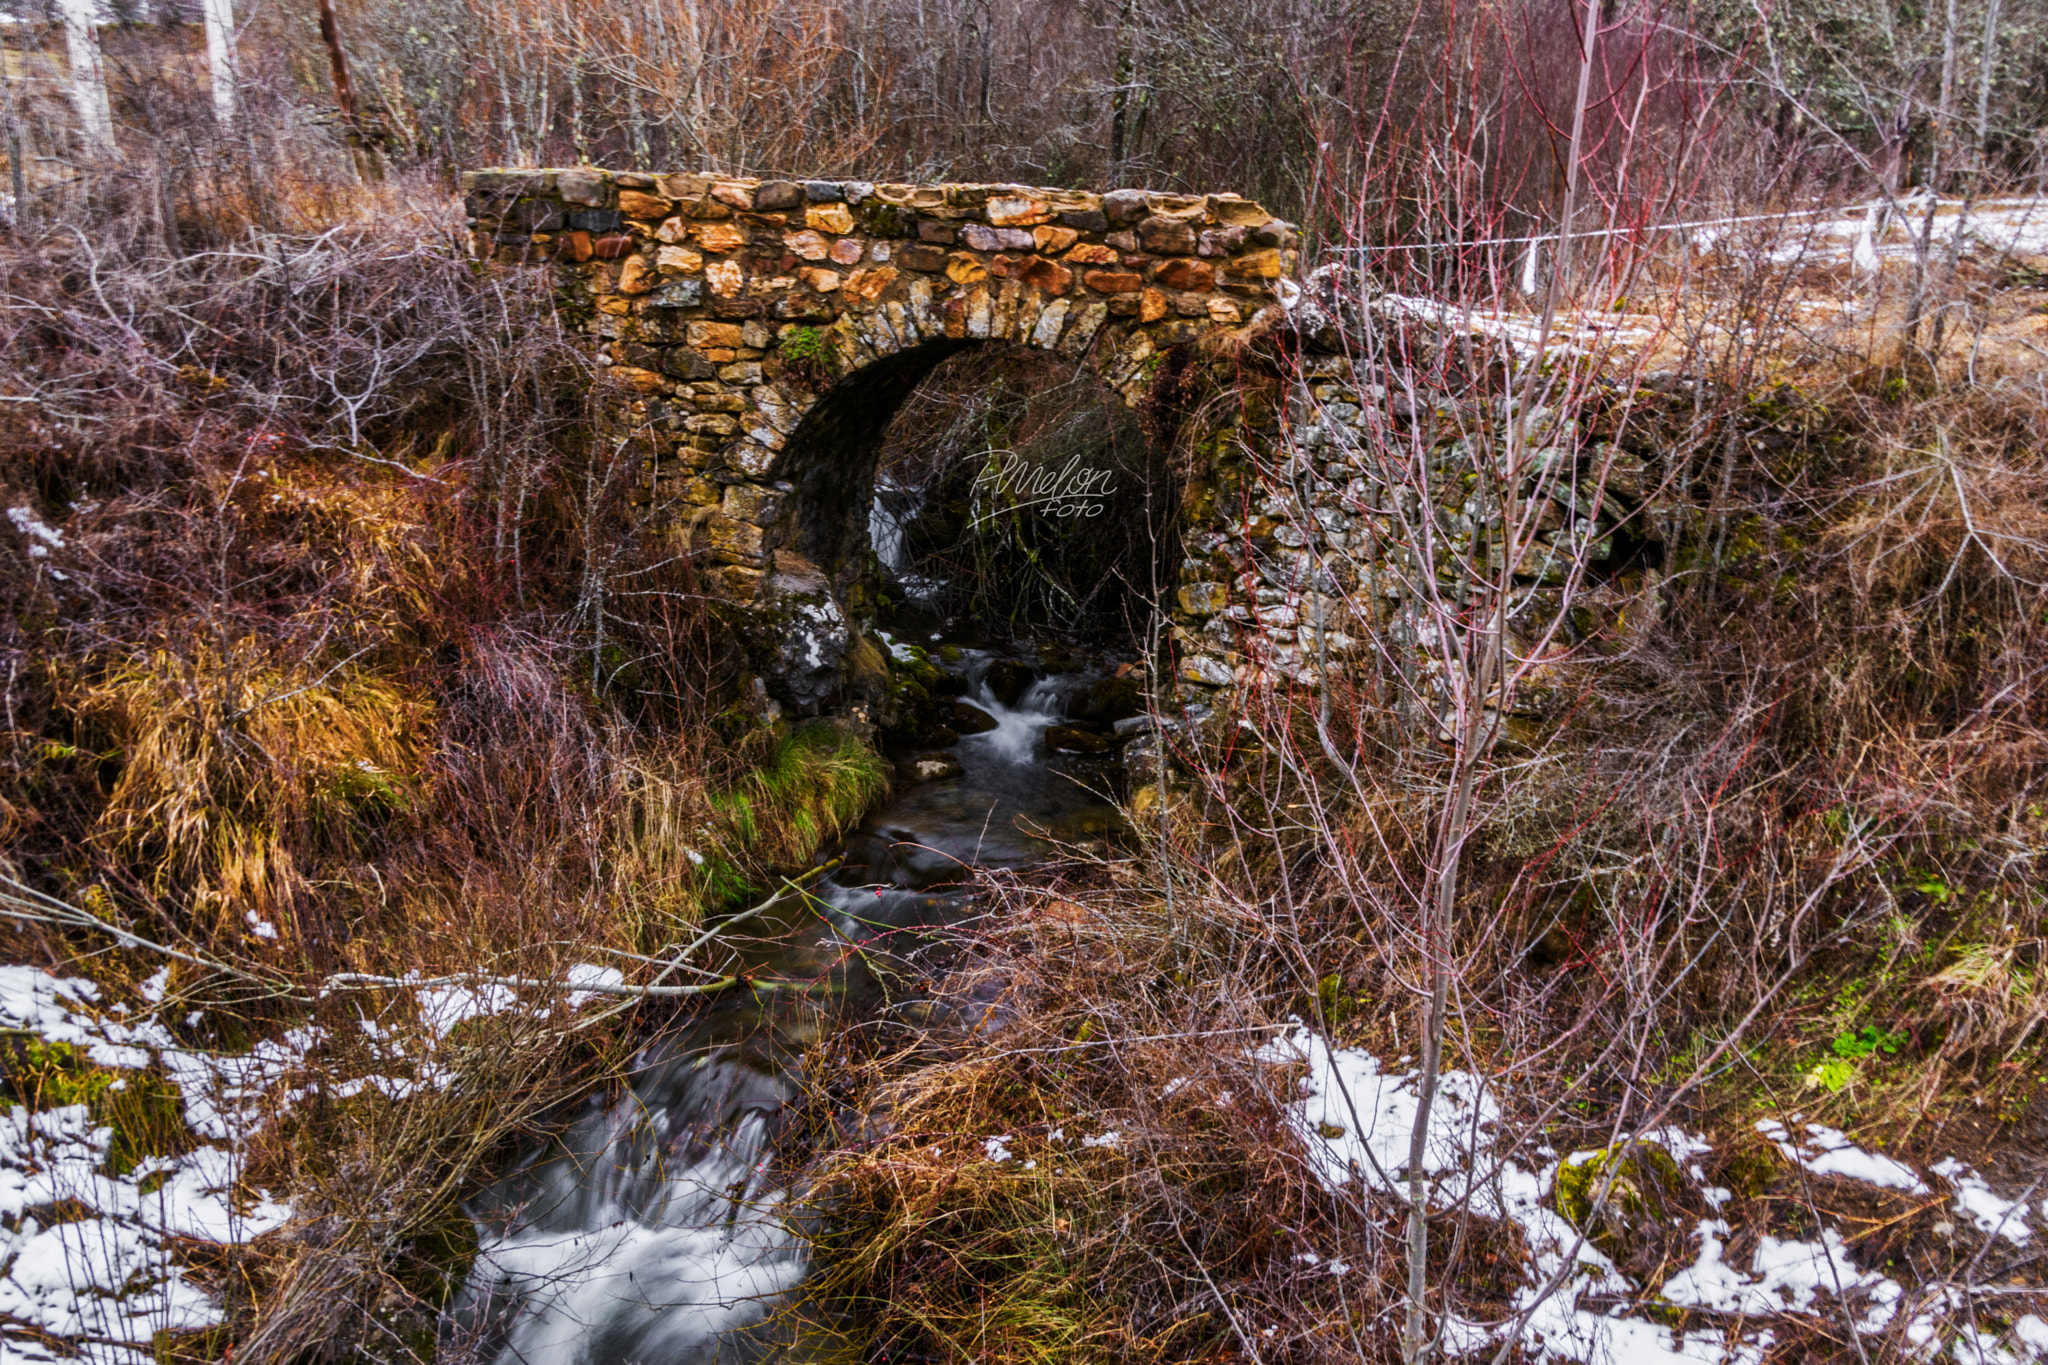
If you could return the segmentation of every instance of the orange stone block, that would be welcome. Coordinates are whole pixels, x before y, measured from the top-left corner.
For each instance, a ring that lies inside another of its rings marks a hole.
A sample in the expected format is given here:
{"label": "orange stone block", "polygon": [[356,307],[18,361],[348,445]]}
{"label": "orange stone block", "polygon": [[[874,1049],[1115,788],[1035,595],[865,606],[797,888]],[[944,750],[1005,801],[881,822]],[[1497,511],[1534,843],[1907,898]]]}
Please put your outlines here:
{"label": "orange stone block", "polygon": [[1109,271],[1087,271],[1082,279],[1089,288],[1102,293],[1135,293],[1143,287],[1142,277],[1133,272]]}
{"label": "orange stone block", "polygon": [[705,250],[713,252],[729,252],[745,245],[749,239],[746,229],[729,222],[711,222],[696,228],[697,239]]}
{"label": "orange stone block", "polygon": [[1214,287],[1214,269],[1209,263],[1182,258],[1163,262],[1154,269],[1154,280],[1171,289],[1205,293]]}
{"label": "orange stone block", "polygon": [[1026,259],[1016,273],[1024,283],[1055,295],[1064,294],[1070,286],[1073,278],[1073,272],[1058,263],[1034,256]]}
{"label": "orange stone block", "polygon": [[1065,251],[1078,240],[1079,234],[1075,229],[1046,225],[1042,225],[1033,229],[1033,238],[1039,252],[1050,255]]}
{"label": "orange stone block", "polygon": [[898,272],[892,267],[884,266],[857,272],[844,284],[844,295],[850,300],[861,303],[874,303],[897,277]]}
{"label": "orange stone block", "polygon": [[649,220],[658,220],[666,217],[674,207],[669,199],[632,190],[622,190],[619,194],[619,210],[625,217]]}

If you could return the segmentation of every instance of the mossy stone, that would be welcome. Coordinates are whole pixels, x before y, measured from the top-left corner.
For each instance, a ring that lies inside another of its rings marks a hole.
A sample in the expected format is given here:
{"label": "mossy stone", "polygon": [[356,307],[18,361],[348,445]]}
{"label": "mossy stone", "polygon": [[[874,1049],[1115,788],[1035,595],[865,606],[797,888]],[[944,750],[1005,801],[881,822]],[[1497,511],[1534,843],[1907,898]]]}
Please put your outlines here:
{"label": "mossy stone", "polygon": [[1664,1219],[1682,1187],[1682,1175],[1673,1156],[1658,1143],[1638,1140],[1616,1144],[1582,1161],[1562,1163],[1556,1173],[1553,1192],[1556,1210],[1600,1250],[1617,1259],[1626,1257],[1642,1239],[1647,1223]]}

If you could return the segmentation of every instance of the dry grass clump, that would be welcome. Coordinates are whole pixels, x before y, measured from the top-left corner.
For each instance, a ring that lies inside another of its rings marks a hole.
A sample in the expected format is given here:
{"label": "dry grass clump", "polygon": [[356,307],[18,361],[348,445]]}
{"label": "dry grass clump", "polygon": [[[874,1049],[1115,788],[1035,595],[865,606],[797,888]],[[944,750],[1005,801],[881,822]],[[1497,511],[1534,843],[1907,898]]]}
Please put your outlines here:
{"label": "dry grass clump", "polygon": [[276,922],[281,950],[299,949],[294,907],[312,894],[302,856],[316,868],[330,859],[356,859],[378,842],[382,829],[409,809],[423,769],[424,742],[433,727],[431,701],[367,670],[339,663],[314,676],[301,660],[289,674],[274,666],[275,646],[269,641],[247,637],[230,642],[225,659],[201,640],[188,651],[161,649],[113,665],[83,687],[67,708],[99,748],[118,756],[118,771],[91,835],[111,860],[149,870],[151,892],[177,895],[187,908],[189,931],[201,939],[252,940],[251,918]]}

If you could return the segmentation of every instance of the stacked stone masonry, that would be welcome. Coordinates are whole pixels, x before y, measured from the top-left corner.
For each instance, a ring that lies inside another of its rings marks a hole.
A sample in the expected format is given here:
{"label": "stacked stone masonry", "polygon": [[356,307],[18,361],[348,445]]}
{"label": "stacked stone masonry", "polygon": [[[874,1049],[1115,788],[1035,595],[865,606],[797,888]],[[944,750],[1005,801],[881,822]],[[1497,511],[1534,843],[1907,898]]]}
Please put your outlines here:
{"label": "stacked stone masonry", "polygon": [[612,382],[647,400],[654,426],[674,436],[657,458],[673,457],[693,472],[730,474],[759,488],[726,483],[729,519],[715,531],[714,553],[724,564],[762,569],[773,547],[761,533],[775,515],[777,456],[816,395],[815,367],[841,376],[906,347],[934,340],[1005,340],[1094,361],[1113,385],[1129,390],[1152,355],[1221,329],[1242,327],[1273,300],[1272,283],[1292,269],[1296,233],[1255,203],[1232,196],[1181,196],[1122,191],[1101,195],[1010,186],[767,181],[569,170],[470,173],[464,185],[477,253],[506,264],[551,263],[585,288]]}
{"label": "stacked stone masonry", "polygon": [[[553,271],[566,317],[592,335],[621,426],[646,448],[651,499],[689,509],[683,523],[715,590],[796,632],[783,664],[800,701],[828,696],[860,626],[843,560],[862,558],[871,448],[895,401],[942,356],[981,342],[1033,346],[1090,366],[1129,403],[1140,404],[1169,352],[1236,358],[1212,363],[1218,382],[1275,390],[1279,402],[1212,405],[1217,432],[1183,433],[1209,460],[1194,472],[1181,585],[1171,603],[1183,685],[1206,690],[1269,674],[1311,683],[1321,665],[1356,648],[1373,625],[1343,615],[1372,556],[1373,491],[1342,460],[1360,413],[1358,385],[1341,358],[1306,356],[1283,383],[1271,349],[1240,344],[1286,328],[1277,288],[1295,272],[1298,232],[1255,203],[1230,194],[1089,193],[1008,185],[909,185],[638,174],[589,169],[474,172],[463,179],[476,257]],[[805,434],[822,455],[798,456]],[[862,376],[888,376],[863,394]]]}

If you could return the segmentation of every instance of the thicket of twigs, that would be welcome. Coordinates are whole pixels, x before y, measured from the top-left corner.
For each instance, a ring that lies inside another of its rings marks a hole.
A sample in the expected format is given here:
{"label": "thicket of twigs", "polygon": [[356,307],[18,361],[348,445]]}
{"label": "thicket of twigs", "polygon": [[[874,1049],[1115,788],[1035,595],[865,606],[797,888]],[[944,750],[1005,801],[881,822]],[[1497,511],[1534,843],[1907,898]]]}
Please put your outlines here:
{"label": "thicket of twigs", "polygon": [[[2039,172],[2026,14],[1985,6],[1886,17],[1893,43],[1861,63],[1838,36],[1626,10],[1582,48],[1562,13],[1112,6],[367,7],[340,17],[358,95],[341,101],[308,15],[257,10],[241,50],[240,122],[223,130],[142,29],[125,34],[115,104],[125,160],[80,146],[58,95],[7,87],[23,194],[0,241],[0,494],[48,533],[11,528],[0,570],[0,831],[8,875],[189,956],[170,983],[193,1044],[234,1043],[330,1007],[294,999],[335,972],[475,971],[553,979],[570,963],[658,955],[764,865],[799,859],[875,789],[857,756],[787,744],[735,713],[729,649],[679,560],[631,512],[636,480],[593,435],[580,351],[520,283],[466,265],[444,179],[469,163],[596,161],[807,173],[1232,187],[1302,214],[1332,253],[1331,338],[1379,377],[1366,439],[1342,455],[1408,545],[1423,535],[1434,452],[1449,438],[1491,457],[1499,529],[1391,567],[1395,586],[1313,580],[1306,592],[1361,649],[1316,692],[1278,671],[1233,714],[1174,739],[1165,787],[1139,793],[1126,857],[999,893],[1010,913],[945,990],[1002,994],[1004,1030],[968,1038],[875,1025],[827,1044],[834,1102],[893,1126],[820,1157],[827,1276],[897,1352],[984,1359],[1315,1359],[1399,1354],[1411,1304],[1497,1321],[1521,1252],[1494,1224],[1321,1189],[1278,1124],[1289,1081],[1246,1050],[1292,1014],[1343,1041],[1487,1072],[1524,1143],[1602,1145],[1667,1113],[1730,1135],[1714,1176],[1760,1213],[1787,1203],[1782,1171],[1734,1130],[1775,1105],[1980,1156],[2039,1142],[2042,560],[2041,367],[2012,322],[2041,296],[2016,262],[1920,250],[1907,275],[1772,259],[1766,227],[1700,255],[1649,234],[1537,255],[1519,237],[1906,189],[1937,151],[1940,189],[1984,191]],[[307,1215],[292,1239],[220,1267],[244,1361],[423,1350],[385,1327],[430,1322],[460,1190],[557,1099],[617,1067],[621,1035],[506,1024],[472,1036],[464,1086],[399,1107],[369,1095],[272,1124],[250,1175]],[[1454,329],[1394,326],[1373,302],[1386,289],[1522,318],[1622,309],[1668,326],[1654,355],[1612,349],[1546,370]],[[1503,557],[1567,474],[1611,496],[1626,555],[1532,595]],[[160,960],[47,924],[11,932],[15,959],[91,972],[122,999]],[[1935,1238],[1933,1209],[1883,1206],[1871,1244],[1937,1284],[1979,1253]],[[1903,1039],[1835,1092],[1807,1080],[1832,1038],[1868,1028]],[[1241,491],[1308,516],[1293,461]],[[1020,1160],[975,1168],[959,1136],[1003,1133]],[[1783,1349],[1852,1353],[1827,1322]],[[1310,1272],[1305,1252],[1368,1268],[1357,1279]],[[1543,438],[1571,457],[1520,482]]]}
{"label": "thicket of twigs", "polygon": [[[194,1270],[228,1301],[238,1360],[431,1349],[433,1315],[467,1235],[455,1201],[542,1113],[619,1062],[617,1021],[600,1009],[565,1027],[534,1018],[572,963],[631,971],[695,938],[700,918],[803,862],[886,785],[879,759],[834,737],[780,735],[739,711],[727,633],[696,592],[691,568],[632,505],[639,478],[590,425],[586,353],[561,330],[536,280],[476,273],[465,257],[458,208],[439,192],[391,182],[336,224],[293,231],[237,227],[220,248],[169,251],[146,210],[154,187],[111,184],[84,213],[0,240],[0,506],[11,510],[0,568],[0,870],[8,881],[7,958],[98,981],[110,1002],[162,1015],[185,1046],[237,1052],[290,1026],[327,1028],[299,1083],[349,1096],[280,1111],[248,1142],[246,1180],[288,1193],[302,1217],[289,1232]],[[395,1064],[365,1045],[358,1014],[414,1031],[409,995],[370,982],[481,974],[535,984],[532,1010],[469,1023],[449,1058],[461,1080],[397,1102],[360,1080]],[[128,1133],[142,1150],[180,1150],[189,1137]]]}
{"label": "thicket of twigs", "polygon": [[[1535,1169],[1550,1149],[1603,1149],[1674,1121],[1715,1140],[1705,1179],[1651,1190],[1647,1216],[1594,1207],[1586,1228],[1649,1292],[1695,1254],[1704,1184],[1729,1188],[1730,1264],[1746,1264],[1760,1237],[1845,1227],[1856,1263],[1902,1277],[1914,1296],[1885,1335],[1858,1337],[1846,1309],[1772,1323],[1782,1358],[1907,1359],[1921,1348],[1906,1326],[1924,1308],[1971,1344],[2039,1306],[2037,1253],[1953,1232],[1944,1201],[1804,1178],[1753,1131],[1757,1118],[1819,1120],[1923,1164],[1959,1152],[2016,1189],[2038,1189],[2048,1116],[2042,895],[2048,515],[2036,431],[2047,417],[2035,276],[2006,250],[1918,248],[1884,271],[1857,271],[1796,220],[1750,226],[1713,252],[1634,231],[1709,183],[1751,204],[1843,166],[1720,155],[1701,122],[1726,114],[1646,39],[1628,63],[1601,64],[1600,35],[1568,58],[1589,77],[1552,131],[1562,149],[1562,225],[1598,235],[1529,245],[1490,180],[1488,82],[1445,62],[1424,116],[1371,108],[1355,127],[1372,178],[1332,188],[1328,216],[1343,227],[1310,294],[1318,341],[1347,355],[1356,384],[1310,405],[1364,409],[1334,447],[1288,449],[1232,494],[1276,519],[1313,517],[1316,492],[1339,489],[1378,518],[1365,570],[1234,545],[1212,566],[1264,587],[1285,634],[1240,633],[1252,680],[1228,712],[1178,732],[1159,786],[1138,793],[1127,859],[1077,864],[1053,886],[996,888],[1005,926],[974,935],[951,990],[972,1001],[1003,987],[1003,1027],[972,1037],[867,1025],[842,1039],[832,1100],[872,1120],[819,1161],[822,1190],[843,1221],[822,1281],[870,1313],[888,1354],[946,1359],[1427,1359],[1450,1316],[1506,1327],[1531,1270],[1519,1231],[1461,1206],[1425,1208],[1419,1161],[1400,1180],[1327,1190],[1280,1119],[1296,1077],[1250,1055],[1292,1018],[1419,1075],[1427,1093],[1452,1069],[1480,1074],[1507,1116],[1495,1154]],[[1695,1312],[1678,1326],[1739,1333],[1742,1325]],[[1636,345],[1584,326],[1624,314]],[[1340,373],[1313,357],[1288,357],[1309,379]],[[981,1135],[1003,1135],[1008,1162],[982,1152]]]}
{"label": "thicket of twigs", "polygon": [[[1585,498],[1607,497],[1636,549],[1566,590],[1516,592],[1504,608],[1508,681],[1483,685],[1485,550],[1449,549],[1465,581],[1432,601],[1414,566],[1290,599],[1373,643],[1315,691],[1284,676],[1174,741],[1168,795],[1140,792],[1127,858],[1078,862],[1049,884],[993,887],[999,925],[962,940],[967,963],[935,990],[971,1001],[999,995],[1001,1027],[974,1036],[871,1023],[838,1041],[825,1091],[839,1111],[872,1116],[819,1159],[820,1195],[839,1218],[820,1283],[854,1303],[892,1359],[1418,1359],[1446,1315],[1505,1325],[1530,1266],[1515,1228],[1455,1207],[1418,1221],[1397,1191],[1326,1190],[1281,1118],[1298,1074],[1250,1055],[1294,1018],[1383,1059],[1480,1073],[1507,1115],[1498,1154],[1534,1170],[1550,1149],[1599,1149],[1669,1122],[1711,1135],[1705,1180],[1736,1195],[1714,1210],[1683,1180],[1606,1246],[1649,1289],[1693,1258],[1696,1221],[1720,1215],[1739,1229],[1726,1259],[1745,1266],[1758,1237],[1844,1227],[1856,1262],[1898,1277],[1952,1330],[1999,1332],[2039,1305],[2037,1253],[1952,1232],[1946,1200],[1800,1176],[1750,1126],[1799,1114],[1922,1165],[1958,1153],[2016,1189],[2037,1188],[2048,1121],[2044,900],[2044,482],[2034,431],[2048,416],[2041,369],[2017,346],[1965,376],[1966,344],[1902,366],[1896,306],[1872,335],[1729,332],[1652,378],[1620,355],[1571,369],[1549,396]],[[1446,348],[1399,329],[1381,336],[1382,444],[1348,454],[1392,492],[1447,435],[1504,447],[1492,402]],[[1911,1359],[1904,1312],[1888,1334],[1855,1341],[1846,1316],[1826,1310],[1775,1324],[1774,1358]],[[1987,288],[1979,295],[2007,327],[2040,300]],[[1430,513],[1388,497],[1389,522],[1413,545]],[[1731,334],[1760,345],[1769,382],[1745,376]],[[1988,1283],[2005,1297],[1942,1308],[1936,1294]],[[1726,276],[1727,301],[1701,307],[1729,322],[1751,291]],[[1287,499],[1300,470],[1273,469],[1262,494]],[[1672,1320],[1694,1330],[1736,1326],[1697,1314]]]}

